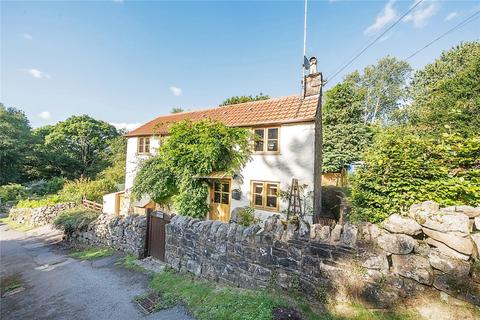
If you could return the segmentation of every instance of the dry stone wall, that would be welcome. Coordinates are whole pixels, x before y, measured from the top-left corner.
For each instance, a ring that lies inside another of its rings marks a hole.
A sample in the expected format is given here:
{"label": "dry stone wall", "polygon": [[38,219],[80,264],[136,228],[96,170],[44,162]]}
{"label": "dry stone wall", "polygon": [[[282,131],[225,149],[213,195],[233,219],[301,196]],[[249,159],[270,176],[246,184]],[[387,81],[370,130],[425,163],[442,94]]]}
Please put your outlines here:
{"label": "dry stone wall", "polygon": [[477,263],[480,233],[476,223],[480,214],[480,208],[462,206],[441,208],[431,201],[412,206],[408,216],[393,215],[379,226],[367,223],[357,225],[349,224],[334,226],[310,225],[301,221],[298,225],[286,223],[274,217],[270,218],[262,225],[256,225],[246,228],[236,224],[227,224],[216,221],[203,221],[181,216],[175,216],[167,227],[166,248],[166,260],[175,270],[191,272],[198,276],[242,287],[260,287],[279,286],[288,290],[300,290],[312,297],[324,299],[326,293],[338,300],[347,300],[353,297],[362,299],[374,305],[383,307],[397,303],[401,300],[428,293],[437,294],[441,291],[458,298],[480,305],[480,271]]}
{"label": "dry stone wall", "polygon": [[13,221],[30,226],[41,226],[49,224],[53,224],[54,221],[59,214],[68,209],[75,207],[77,203],[72,202],[68,203],[61,203],[42,207],[32,208],[16,208],[14,207],[9,210],[9,218]]}
{"label": "dry stone wall", "polygon": [[77,231],[67,237],[68,241],[74,244],[81,244],[91,246],[100,246],[109,247],[132,254],[138,257],[143,256],[145,245],[147,223],[145,215],[132,215],[124,217],[114,216],[105,214],[101,214],[97,219],[93,221],[83,230]]}

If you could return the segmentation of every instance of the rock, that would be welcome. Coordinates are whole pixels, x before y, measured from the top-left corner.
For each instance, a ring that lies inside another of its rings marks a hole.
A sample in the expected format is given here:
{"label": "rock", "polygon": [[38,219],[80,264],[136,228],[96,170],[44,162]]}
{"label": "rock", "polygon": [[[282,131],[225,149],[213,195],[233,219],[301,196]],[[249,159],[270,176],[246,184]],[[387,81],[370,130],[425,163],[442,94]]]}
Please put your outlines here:
{"label": "rock", "polygon": [[480,231],[480,217],[475,217],[474,220],[474,225],[476,230]]}
{"label": "rock", "polygon": [[311,228],[310,236],[312,240],[319,241],[328,241],[330,237],[330,227],[328,226],[324,226],[320,224],[313,224]]}
{"label": "rock", "polygon": [[441,242],[437,241],[432,238],[429,238],[425,241],[430,245],[436,247],[442,253],[448,256],[462,260],[466,261],[469,260],[470,256],[462,254],[449,247]]}
{"label": "rock", "polygon": [[480,233],[476,233],[471,235],[471,238],[475,244],[477,251],[476,256],[477,258],[480,257]]}
{"label": "rock", "polygon": [[338,224],[336,224],[334,228],[331,232],[331,241],[335,241],[335,242],[340,240],[342,228],[342,225]]}
{"label": "rock", "polygon": [[444,233],[429,229],[424,227],[423,231],[427,236],[432,238],[445,244],[449,247],[463,254],[467,255],[471,255],[473,252],[473,247],[472,243],[469,238],[460,237],[456,235]]}
{"label": "rock", "polygon": [[354,246],[357,240],[358,230],[356,226],[352,224],[347,222],[344,226],[343,228],[343,232],[341,235],[340,241],[341,243],[351,247]]}
{"label": "rock", "polygon": [[309,237],[310,231],[310,227],[308,223],[302,219],[300,219],[299,224],[298,234],[299,238],[303,239],[307,239]]}
{"label": "rock", "polygon": [[323,241],[328,241],[330,238],[330,232],[331,234],[330,227],[328,226],[322,226],[319,233],[318,234],[318,240]]}
{"label": "rock", "polygon": [[419,234],[423,231],[421,225],[411,218],[403,217],[397,214],[393,214],[386,219],[382,224],[382,227],[390,232],[395,233],[401,233],[414,236]]}
{"label": "rock", "polygon": [[417,204],[415,204],[410,207],[408,215],[416,221],[421,224],[426,220],[427,216],[435,212],[438,212],[439,208],[438,204],[432,201],[427,201]]}
{"label": "rock", "polygon": [[439,249],[432,249],[428,255],[428,259],[431,266],[435,269],[451,274],[458,275],[462,277],[468,275],[470,271],[470,263],[466,262],[466,261],[455,258],[442,254]]}
{"label": "rock", "polygon": [[429,246],[426,242],[421,242],[423,243],[417,243],[419,244],[414,247],[414,253],[415,253],[422,256],[426,256],[428,255],[430,251],[430,247]]}
{"label": "rock", "polygon": [[480,217],[480,206],[474,207],[463,205],[461,206],[457,206],[455,207],[457,212],[460,212],[467,216],[471,218],[478,217]]}
{"label": "rock", "polygon": [[433,281],[433,271],[430,266],[428,259],[417,255],[399,255],[393,254],[392,257],[393,271],[398,274],[404,277],[412,279],[422,284],[431,285]]}
{"label": "rock", "polygon": [[295,224],[289,223],[287,223],[287,227],[284,231],[282,236],[282,240],[286,242],[295,238],[296,228]]}
{"label": "rock", "polygon": [[428,216],[422,226],[431,229],[442,232],[459,232],[465,234],[469,234],[469,219],[466,215],[459,213],[440,213],[435,213]]}
{"label": "rock", "polygon": [[417,243],[411,236],[400,234],[385,234],[377,238],[377,242],[380,247],[385,251],[395,254],[408,254],[412,252]]}
{"label": "rock", "polygon": [[367,259],[367,260],[363,262],[362,266],[368,269],[380,270],[387,271],[389,268],[388,260],[386,255],[380,255],[376,256],[373,256]]}

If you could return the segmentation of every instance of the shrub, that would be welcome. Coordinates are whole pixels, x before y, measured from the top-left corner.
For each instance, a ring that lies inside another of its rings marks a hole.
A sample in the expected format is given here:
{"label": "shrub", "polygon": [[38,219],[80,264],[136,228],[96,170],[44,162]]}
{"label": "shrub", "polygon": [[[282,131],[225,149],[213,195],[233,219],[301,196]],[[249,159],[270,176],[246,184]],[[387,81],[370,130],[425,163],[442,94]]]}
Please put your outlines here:
{"label": "shrub", "polygon": [[63,202],[65,202],[65,200],[62,196],[58,195],[50,195],[50,196],[38,199],[27,199],[19,201],[16,206],[18,208],[34,208],[48,206],[57,204]]}
{"label": "shrub", "polygon": [[98,217],[100,213],[88,210],[82,207],[77,207],[66,211],[62,213],[55,219],[54,224],[57,228],[64,230],[65,233],[70,234],[78,230],[82,230],[87,227],[87,225]]}
{"label": "shrub", "polygon": [[379,222],[394,213],[405,211],[414,203],[431,200],[444,205],[453,205],[458,204],[477,205],[480,201],[480,168],[477,163],[480,158],[480,139],[476,137],[462,137],[456,134],[444,134],[440,137],[423,133],[417,129],[399,128],[389,128],[375,137],[373,145],[365,155],[365,166],[356,172],[352,180],[353,218],[357,220],[367,220],[373,222]]}
{"label": "shrub", "polygon": [[236,219],[237,223],[245,227],[248,227],[259,222],[261,220],[255,217],[254,213],[255,211],[253,208],[249,207],[243,207],[238,210]]}
{"label": "shrub", "polygon": [[2,202],[19,200],[28,196],[29,193],[28,188],[19,184],[15,184],[11,183],[6,185],[0,186],[0,199]]}
{"label": "shrub", "polygon": [[61,190],[66,180],[65,178],[61,177],[55,177],[49,180],[39,180],[31,182],[27,185],[30,190],[31,194],[38,196],[44,196],[48,194],[52,194],[56,193],[60,190]]}
{"label": "shrub", "polygon": [[60,192],[61,197],[67,201],[76,202],[80,202],[84,195],[88,200],[99,202],[103,202],[103,195],[112,192],[117,191],[115,182],[104,179],[94,180],[86,179],[77,179],[73,181],[68,181]]}

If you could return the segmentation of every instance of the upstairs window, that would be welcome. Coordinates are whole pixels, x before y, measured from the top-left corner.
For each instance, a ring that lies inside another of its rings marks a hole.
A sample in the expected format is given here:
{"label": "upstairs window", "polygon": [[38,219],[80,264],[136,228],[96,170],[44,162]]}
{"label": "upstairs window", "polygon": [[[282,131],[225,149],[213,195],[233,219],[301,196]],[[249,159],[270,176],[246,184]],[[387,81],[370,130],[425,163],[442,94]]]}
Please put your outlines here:
{"label": "upstairs window", "polygon": [[145,154],[150,153],[150,137],[139,137],[138,140],[137,153],[141,154]]}
{"label": "upstairs window", "polygon": [[278,182],[252,181],[251,196],[252,207],[263,210],[278,211],[279,209],[279,194],[280,190]]}
{"label": "upstairs window", "polygon": [[279,153],[279,128],[275,128],[259,128],[253,130],[255,135],[254,139],[254,153]]}

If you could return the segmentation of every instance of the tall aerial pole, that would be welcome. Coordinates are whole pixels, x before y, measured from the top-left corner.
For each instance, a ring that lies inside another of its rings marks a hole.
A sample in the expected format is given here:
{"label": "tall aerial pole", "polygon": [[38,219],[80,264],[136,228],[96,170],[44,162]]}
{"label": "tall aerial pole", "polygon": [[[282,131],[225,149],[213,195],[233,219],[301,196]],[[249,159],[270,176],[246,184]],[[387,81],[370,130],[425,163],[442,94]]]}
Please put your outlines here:
{"label": "tall aerial pole", "polygon": [[[307,14],[308,0],[305,0],[304,3],[304,30],[303,49],[303,56],[302,58],[304,62],[303,64],[302,71],[302,80],[304,83],[305,72],[307,65],[306,66],[307,61],[306,56],[306,50],[307,30]],[[303,84],[303,88],[305,85],[306,84]]]}

